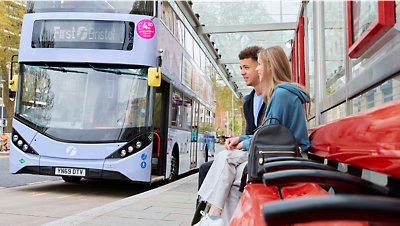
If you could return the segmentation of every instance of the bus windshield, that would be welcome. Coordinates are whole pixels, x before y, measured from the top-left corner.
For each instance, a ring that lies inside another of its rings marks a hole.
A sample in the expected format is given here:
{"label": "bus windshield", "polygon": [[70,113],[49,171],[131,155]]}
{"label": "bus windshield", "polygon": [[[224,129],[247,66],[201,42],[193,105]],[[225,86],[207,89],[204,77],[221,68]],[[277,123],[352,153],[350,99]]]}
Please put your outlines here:
{"label": "bus windshield", "polygon": [[68,0],[50,1],[28,1],[27,3],[26,12],[29,13],[57,12],[82,12],[105,13],[135,14],[153,16],[153,5],[154,1],[133,0],[123,1],[84,1]]}
{"label": "bus windshield", "polygon": [[16,109],[16,118],[22,121],[41,132],[58,140],[74,142],[93,142],[128,141],[138,134],[149,130],[150,125],[147,115],[148,101],[147,68],[143,67],[134,68],[104,67],[90,65],[80,66],[59,66],[45,64],[40,66],[34,65],[23,65],[21,69],[21,87]]}

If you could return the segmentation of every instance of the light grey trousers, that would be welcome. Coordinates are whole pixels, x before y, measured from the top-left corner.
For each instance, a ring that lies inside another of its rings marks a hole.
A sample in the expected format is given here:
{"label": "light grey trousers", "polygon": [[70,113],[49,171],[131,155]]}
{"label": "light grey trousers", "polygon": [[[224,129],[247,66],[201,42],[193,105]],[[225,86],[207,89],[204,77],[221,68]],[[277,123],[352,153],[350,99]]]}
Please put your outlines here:
{"label": "light grey trousers", "polygon": [[227,226],[239,200],[241,192],[239,192],[239,188],[244,167],[246,166],[248,158],[248,152],[239,150],[224,150],[216,155],[213,163],[198,192],[198,194],[202,200],[206,201],[218,208],[222,209],[222,216],[225,224]]}

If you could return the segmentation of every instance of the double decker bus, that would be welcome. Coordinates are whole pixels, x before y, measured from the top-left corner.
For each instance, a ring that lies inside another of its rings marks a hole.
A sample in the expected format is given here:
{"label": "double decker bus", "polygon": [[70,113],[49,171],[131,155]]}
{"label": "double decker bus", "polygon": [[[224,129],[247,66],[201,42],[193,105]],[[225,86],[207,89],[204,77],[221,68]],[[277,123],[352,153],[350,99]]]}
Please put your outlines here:
{"label": "double decker bus", "polygon": [[[132,1],[28,1],[22,27],[18,61],[19,65],[18,88],[16,96],[16,105],[10,151],[10,172],[16,174],[22,173],[61,176],[66,182],[77,182],[84,178],[111,179],[148,183],[160,180],[175,180],[178,175],[194,169],[207,160],[213,151],[213,126],[215,106],[210,76],[215,73],[215,69],[183,22],[167,2],[153,1]],[[167,25],[180,22],[178,31]]]}

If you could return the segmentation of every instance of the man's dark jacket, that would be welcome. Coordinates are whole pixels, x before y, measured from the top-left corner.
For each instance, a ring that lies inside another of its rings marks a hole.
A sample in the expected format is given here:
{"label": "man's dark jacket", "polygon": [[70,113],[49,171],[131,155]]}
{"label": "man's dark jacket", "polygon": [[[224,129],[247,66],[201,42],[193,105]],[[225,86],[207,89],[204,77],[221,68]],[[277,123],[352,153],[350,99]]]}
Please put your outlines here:
{"label": "man's dark jacket", "polygon": [[[246,122],[246,127],[245,131],[246,135],[250,135],[254,134],[255,129],[257,128],[254,122],[253,105],[253,103],[255,91],[253,88],[253,91],[249,94],[244,97],[244,104],[243,106],[244,110],[244,114]],[[262,120],[265,113],[265,103],[263,103],[261,108],[258,114],[258,121],[257,125],[261,125],[262,124]]]}

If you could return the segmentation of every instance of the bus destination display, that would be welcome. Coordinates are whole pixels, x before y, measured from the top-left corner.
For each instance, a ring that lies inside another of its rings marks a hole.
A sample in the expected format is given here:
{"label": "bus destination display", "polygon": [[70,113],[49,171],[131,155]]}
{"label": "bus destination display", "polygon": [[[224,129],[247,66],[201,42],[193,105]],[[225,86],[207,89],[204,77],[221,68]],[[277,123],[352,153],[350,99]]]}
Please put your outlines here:
{"label": "bus destination display", "polygon": [[38,20],[34,22],[32,38],[32,48],[65,48],[88,49],[102,49],[125,50],[132,50],[133,46],[134,23],[121,21],[95,21],[73,20]]}

